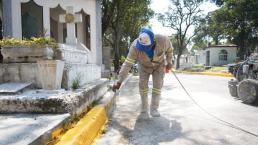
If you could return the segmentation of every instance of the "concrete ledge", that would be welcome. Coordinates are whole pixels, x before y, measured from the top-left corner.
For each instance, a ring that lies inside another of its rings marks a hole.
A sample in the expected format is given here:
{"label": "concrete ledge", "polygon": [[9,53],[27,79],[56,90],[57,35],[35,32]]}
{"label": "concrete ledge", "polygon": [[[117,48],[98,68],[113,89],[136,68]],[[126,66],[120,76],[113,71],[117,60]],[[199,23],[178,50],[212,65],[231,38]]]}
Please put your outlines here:
{"label": "concrete ledge", "polygon": [[[9,64],[4,63],[0,63],[0,83],[13,82],[31,82],[34,88],[42,88],[42,86],[40,82],[40,79],[38,67],[37,63],[7,63]],[[93,64],[87,64],[67,63],[69,64],[65,64],[64,73],[63,71],[62,86],[63,88],[70,89],[72,85],[72,83],[76,78],[80,78],[80,85],[84,85],[86,84],[94,81],[101,78],[101,70],[100,66]]]}
{"label": "concrete ledge", "polygon": [[108,85],[109,81],[106,79],[102,79],[97,81],[96,81],[85,86],[81,89],[74,91],[61,91],[57,93],[33,92],[28,91],[18,95],[4,95],[0,96],[0,113],[62,113],[79,114],[87,108],[93,101],[98,99],[106,93],[108,89]]}
{"label": "concrete ledge", "polygon": [[199,75],[203,75],[216,76],[229,77],[233,77],[233,75],[229,73],[225,73],[215,72],[194,72],[180,71],[176,71],[176,73],[192,74]]}

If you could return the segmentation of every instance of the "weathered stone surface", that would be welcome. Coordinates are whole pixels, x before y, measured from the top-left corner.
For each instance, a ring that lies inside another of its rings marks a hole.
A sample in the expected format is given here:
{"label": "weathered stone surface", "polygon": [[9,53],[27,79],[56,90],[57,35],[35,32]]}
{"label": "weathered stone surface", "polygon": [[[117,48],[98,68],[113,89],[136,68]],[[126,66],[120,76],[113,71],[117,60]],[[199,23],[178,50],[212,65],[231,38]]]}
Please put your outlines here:
{"label": "weathered stone surface", "polygon": [[55,128],[59,128],[65,124],[71,117],[71,115],[69,114],[0,114],[0,132],[1,136],[0,141],[0,145],[44,145],[49,143],[49,140],[43,139],[46,138],[50,138],[52,133]]}
{"label": "weathered stone surface", "polygon": [[42,85],[42,88],[46,90],[54,90],[61,89],[61,85],[63,73],[64,67],[64,62],[59,60],[41,60],[37,62],[38,66],[39,74],[40,81]]}
{"label": "weathered stone surface", "polygon": [[63,44],[59,44],[59,48],[60,47],[58,51],[57,50],[56,59],[57,59],[65,61],[65,63],[78,63],[85,64],[89,63],[89,60],[90,56],[89,58],[90,52],[86,49],[88,48],[83,49],[83,48],[78,46],[76,47],[68,45]]}
{"label": "weathered stone surface", "polygon": [[[40,88],[42,88],[40,81],[38,68],[36,63],[11,63],[9,64],[0,64],[0,83],[13,82],[32,82],[33,87]],[[71,87],[73,80],[77,77],[81,77],[80,83],[83,85],[91,82],[101,78],[101,73],[100,66],[99,66],[92,64],[65,64],[65,68],[63,73],[62,86],[64,88],[68,89]]]}
{"label": "weathered stone surface", "polygon": [[5,93],[18,93],[16,92],[20,91],[25,88],[31,85],[31,83],[3,83],[5,84],[0,84],[0,94]]}
{"label": "weathered stone surface", "polygon": [[111,74],[111,71],[109,70],[102,70],[101,75],[102,78],[109,78]]}
{"label": "weathered stone surface", "polygon": [[0,64],[0,83],[13,82],[31,82],[33,85],[33,87],[40,88],[41,88],[41,85],[39,79],[39,74],[38,70],[37,65],[36,63],[11,63],[9,64]]}
{"label": "weathered stone surface", "polygon": [[52,48],[47,48],[49,47],[43,48],[38,48],[20,47],[3,47],[1,50],[1,52],[3,56],[3,61],[7,63],[21,62],[32,63],[38,61],[36,60],[49,59],[53,59],[54,55],[54,52]]}
{"label": "weathered stone surface", "polygon": [[84,85],[91,82],[101,78],[101,70],[100,66],[93,64],[66,64],[63,77],[62,86],[62,87],[67,89],[70,88],[71,88],[72,84],[75,79],[79,79],[80,85]]}
{"label": "weathered stone surface", "polygon": [[106,93],[108,89],[107,84],[109,83],[107,79],[99,79],[99,80],[85,86],[81,89],[74,91],[61,91],[57,93],[47,93],[41,92],[31,91],[27,91],[21,94],[17,95],[0,95],[0,113],[23,113],[27,112],[34,113],[66,113],[68,112],[72,114],[77,114],[86,109],[93,101],[98,99]]}

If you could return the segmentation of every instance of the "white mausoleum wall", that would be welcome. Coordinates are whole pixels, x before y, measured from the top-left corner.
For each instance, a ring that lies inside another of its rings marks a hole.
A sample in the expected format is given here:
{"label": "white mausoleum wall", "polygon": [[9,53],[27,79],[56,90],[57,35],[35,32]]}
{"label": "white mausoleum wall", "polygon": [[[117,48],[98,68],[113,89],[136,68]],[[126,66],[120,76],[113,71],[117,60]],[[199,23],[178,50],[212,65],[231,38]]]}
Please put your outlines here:
{"label": "white mausoleum wall", "polygon": [[[235,61],[236,57],[237,48],[235,47],[218,47],[214,48],[212,47],[205,50],[206,51],[210,51],[210,65],[223,65],[227,64],[232,63]],[[226,50],[228,52],[227,61],[220,61],[219,58],[219,54],[221,50]]]}

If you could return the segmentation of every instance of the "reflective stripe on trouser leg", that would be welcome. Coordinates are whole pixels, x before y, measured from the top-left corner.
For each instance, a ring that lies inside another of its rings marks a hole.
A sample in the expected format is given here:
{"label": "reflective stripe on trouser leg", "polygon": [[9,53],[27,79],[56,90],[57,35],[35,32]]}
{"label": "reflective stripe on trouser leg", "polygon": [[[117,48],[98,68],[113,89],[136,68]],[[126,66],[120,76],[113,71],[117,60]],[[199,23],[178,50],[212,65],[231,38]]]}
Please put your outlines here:
{"label": "reflective stripe on trouser leg", "polygon": [[143,112],[147,112],[148,110],[148,83],[150,74],[145,72],[141,69],[141,66],[139,69],[139,88],[141,99],[141,111]]}
{"label": "reflective stripe on trouser leg", "polygon": [[158,95],[161,95],[161,90],[156,88],[153,88],[152,91],[152,93],[154,93]]}
{"label": "reflective stripe on trouser leg", "polygon": [[161,67],[160,67],[156,70],[154,71],[152,75],[153,83],[152,95],[151,104],[151,109],[158,109],[160,100],[162,86],[163,86],[164,73],[164,69],[162,65]]}

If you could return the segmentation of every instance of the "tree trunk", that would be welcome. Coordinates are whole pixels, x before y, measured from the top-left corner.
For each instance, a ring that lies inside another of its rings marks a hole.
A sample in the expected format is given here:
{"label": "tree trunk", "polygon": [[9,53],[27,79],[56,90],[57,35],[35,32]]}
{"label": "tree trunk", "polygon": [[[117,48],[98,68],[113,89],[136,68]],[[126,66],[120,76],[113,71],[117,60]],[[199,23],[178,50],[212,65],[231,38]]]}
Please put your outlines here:
{"label": "tree trunk", "polygon": [[119,40],[117,35],[116,33],[114,38],[115,42],[114,47],[115,52],[114,61],[114,65],[115,71],[118,71],[119,69],[120,63],[119,65],[120,61],[120,55],[119,44]]}
{"label": "tree trunk", "polygon": [[245,52],[245,43],[243,38],[242,40],[242,36],[239,43],[239,52],[238,53],[241,60],[246,59]]}
{"label": "tree trunk", "polygon": [[113,39],[114,44],[115,56],[115,60],[114,64],[115,68],[115,71],[118,71],[120,67],[121,63],[120,65],[120,59],[121,55],[120,50],[120,44],[122,35],[121,30],[122,32],[121,27],[118,21],[117,21],[115,25],[116,30],[114,30]]}
{"label": "tree trunk", "polygon": [[176,65],[176,69],[179,69],[180,67],[180,62],[181,54],[178,54],[177,57]]}
{"label": "tree trunk", "polygon": [[219,44],[219,40],[218,35],[217,37],[215,37],[214,41],[216,46],[217,45]]}
{"label": "tree trunk", "polygon": [[114,62],[114,67],[115,71],[118,71],[119,69],[119,58],[120,58],[118,53],[116,52],[115,51]]}

